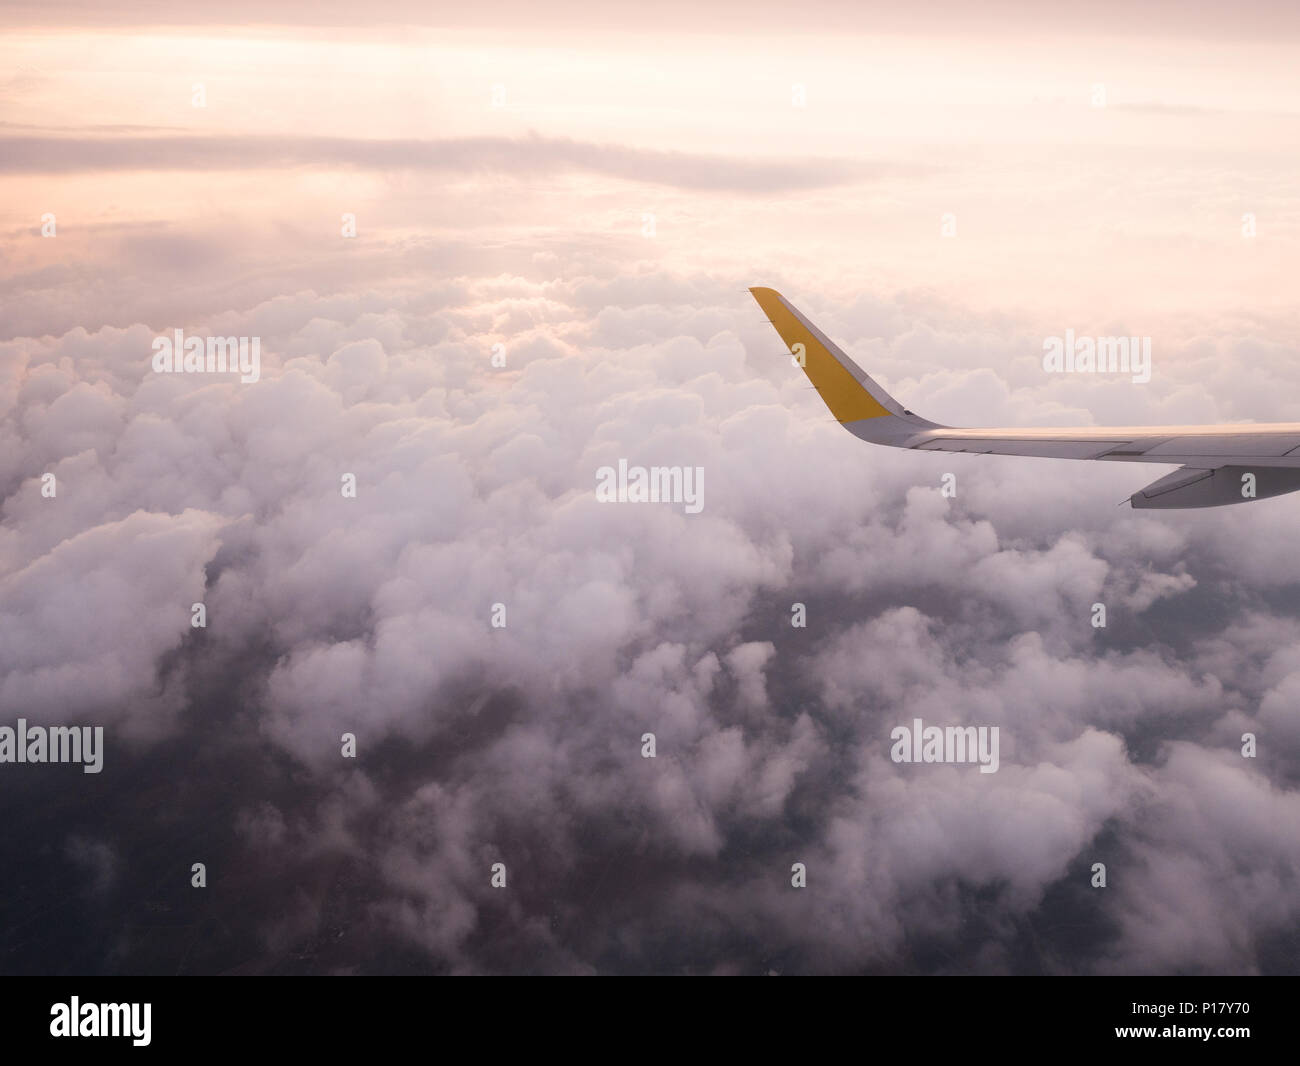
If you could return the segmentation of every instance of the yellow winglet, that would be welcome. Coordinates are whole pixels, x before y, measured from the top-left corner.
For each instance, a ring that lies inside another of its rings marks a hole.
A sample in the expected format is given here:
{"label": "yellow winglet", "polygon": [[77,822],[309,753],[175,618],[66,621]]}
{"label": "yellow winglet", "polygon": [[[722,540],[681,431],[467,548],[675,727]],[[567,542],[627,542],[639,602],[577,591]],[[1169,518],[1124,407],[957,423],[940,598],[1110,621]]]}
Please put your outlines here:
{"label": "yellow winglet", "polygon": [[[750,291],[795,358],[802,356],[803,369],[836,419],[842,423],[874,418],[894,414],[873,396],[849,367],[828,347],[829,343],[796,313],[774,289],[753,286]],[[849,358],[840,354],[846,362]]]}

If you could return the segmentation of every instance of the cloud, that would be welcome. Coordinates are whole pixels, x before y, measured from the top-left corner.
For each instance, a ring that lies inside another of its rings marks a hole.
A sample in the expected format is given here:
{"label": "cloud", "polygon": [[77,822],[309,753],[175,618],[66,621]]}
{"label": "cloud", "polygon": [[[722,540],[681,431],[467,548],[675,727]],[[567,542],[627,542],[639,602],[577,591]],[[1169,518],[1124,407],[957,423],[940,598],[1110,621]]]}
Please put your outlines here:
{"label": "cloud", "polygon": [[[831,0],[813,0],[794,10],[777,0],[747,0],[743,7],[722,3],[703,11],[685,0],[664,0],[656,9],[657,24],[683,32],[796,36],[808,33],[811,26],[836,34],[896,33],[936,33],[936,26],[950,35],[995,29],[1005,36],[1032,33],[1094,34],[1108,27],[1121,27],[1134,34],[1214,39],[1215,33],[1222,37],[1273,40],[1294,35],[1299,26],[1290,7],[1267,0],[1246,0],[1230,15],[1218,3],[1159,0],[1136,11],[1119,0],[1101,0],[1086,17],[1068,3],[1045,3],[1030,9],[1011,0],[994,0],[976,14],[958,0],[937,3],[925,16],[880,0],[848,8]],[[624,32],[643,29],[644,16],[617,9],[595,9],[577,0],[565,0],[550,7],[543,18],[526,0],[505,0],[490,18],[478,10],[404,0],[374,0],[365,6],[338,2],[315,4],[310,9],[280,0],[234,0],[216,16],[206,4],[172,3],[162,17],[156,4],[142,0],[107,7],[87,0],[46,0],[7,5],[4,22],[22,26],[100,25],[146,27],[258,25],[377,29],[389,37],[405,39],[415,27],[496,27],[505,24],[577,34],[594,30]]]}
{"label": "cloud", "polygon": [[[223,333],[266,335],[263,379],[251,386],[149,372],[149,331],[139,326],[17,342],[2,430],[14,443],[4,529],[5,711],[51,721],[89,715],[111,727],[104,774],[120,774],[207,723],[188,758],[240,764],[247,784],[218,802],[219,774],[186,802],[230,809],[239,829],[225,858],[249,871],[253,969],[276,970],[307,942],[325,969],[368,970],[394,945],[446,971],[690,969],[702,957],[724,970],[1016,970],[1022,949],[1057,970],[1264,970],[1276,965],[1250,946],[1296,917],[1284,884],[1300,867],[1286,824],[1300,758],[1284,712],[1296,665],[1277,658],[1259,681],[1224,664],[1274,654],[1266,569],[1235,567],[1286,522],[1282,504],[1176,523],[1115,510],[1119,470],[1064,467],[1051,478],[975,462],[962,467],[956,499],[941,497],[935,457],[870,451],[822,418],[731,285],[660,275],[645,284],[468,279],[424,311],[402,298],[274,300],[217,314]],[[891,763],[889,730],[912,719],[1000,727],[1000,771]],[[705,510],[596,502],[595,470],[616,459],[706,467]],[[113,880],[94,874],[112,915],[136,908],[142,844],[127,831],[114,840]],[[1017,947],[1017,924],[1062,922],[1072,906],[1090,915],[1098,940],[1086,949],[1051,934]],[[354,886],[332,904],[328,883],[307,878],[288,919],[273,887],[323,863],[346,863]],[[1239,596],[1205,632],[1164,608],[1227,582]],[[1253,880],[1230,928],[1188,936],[1231,900],[1216,871]],[[473,331],[494,320],[520,331],[497,370]],[[1268,758],[1241,760],[1238,736],[1255,717]],[[1116,887],[1089,897],[1092,862],[1106,862]],[[696,308],[633,302],[652,294],[696,294]],[[351,933],[345,943],[323,936],[340,906]],[[906,944],[935,944],[936,956],[904,964]],[[807,895],[788,885],[794,861],[809,868]],[[205,602],[208,628],[190,630],[189,605]],[[115,810],[122,825],[144,816],[126,796]],[[510,888],[490,886],[491,863],[506,863]],[[238,961],[216,949],[196,964],[226,968]],[[41,498],[39,473],[57,475],[58,497]],[[357,736],[357,763],[340,757],[344,732]],[[808,628],[790,626],[794,601],[807,604]],[[1090,624],[1095,601],[1109,605],[1107,629]],[[155,950],[138,943],[126,956],[148,966]],[[641,758],[644,733],[656,734],[657,758]],[[340,493],[343,472],[357,476],[357,498]]]}
{"label": "cloud", "polygon": [[[0,627],[5,637],[5,672],[0,687],[0,706],[43,724],[73,725],[90,716],[100,723],[122,724],[128,733],[156,734],[167,729],[181,699],[178,678],[160,679],[159,662],[182,643],[192,603],[202,601],[205,566],[217,549],[217,517],[189,508],[176,515],[137,511],[120,520],[96,525],[59,543],[25,565],[20,564],[0,578]],[[64,482],[63,493],[76,492],[77,481]],[[45,501],[57,508],[58,498]]]}
{"label": "cloud", "polygon": [[898,169],[834,159],[741,159],[728,156],[657,150],[533,135],[525,138],[473,137],[430,140],[285,136],[228,136],[202,135],[84,137],[20,135],[0,136],[0,173],[64,174],[103,171],[210,171],[307,167],[431,171],[471,175],[484,173],[533,181],[539,174],[570,171],[587,172],[629,181],[687,189],[754,193],[831,186]]}

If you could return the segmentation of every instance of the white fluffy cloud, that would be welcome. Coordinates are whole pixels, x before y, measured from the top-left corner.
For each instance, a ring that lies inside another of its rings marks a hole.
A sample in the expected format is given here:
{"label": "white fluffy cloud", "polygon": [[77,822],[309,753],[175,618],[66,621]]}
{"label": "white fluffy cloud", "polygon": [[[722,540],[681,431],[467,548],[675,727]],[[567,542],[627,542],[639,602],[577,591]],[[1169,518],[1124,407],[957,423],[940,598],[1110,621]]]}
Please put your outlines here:
{"label": "white fluffy cloud", "polygon": [[[302,791],[234,802],[246,859],[275,878],[326,853],[360,864],[369,887],[349,920],[455,970],[512,968],[503,929],[553,969],[656,968],[712,951],[717,967],[892,968],[908,942],[943,943],[956,968],[1014,968],[1005,934],[1040,909],[1099,908],[1114,932],[1088,954],[1052,958],[1056,969],[1261,969],[1252,943],[1296,919],[1286,886],[1300,871],[1292,814],[1300,755],[1289,709],[1300,667],[1276,637],[1292,633],[1283,543],[1290,501],[1156,519],[1115,509],[1141,471],[869,450],[824,416],[737,283],[652,274],[641,280],[463,278],[431,296],[282,297],[211,316],[208,331],[262,337],[262,379],[255,385],[149,372],[151,329],[139,324],[4,344],[5,527],[0,541],[5,713],[53,721],[95,716],[125,737],[182,738],[213,677],[229,687],[231,743],[261,746]],[[907,362],[919,410],[980,385],[983,406],[1017,411],[1057,382],[1008,390],[996,370],[918,364],[927,309],[889,303],[832,314],[826,326],[887,377]],[[890,762],[888,731],[913,719],[1001,728],[999,773]],[[597,502],[595,471],[618,462],[704,467],[705,509]],[[293,922],[265,916],[260,934],[271,951],[320,935],[326,900],[306,889]],[[1194,412],[1202,400],[1193,374],[1160,394]],[[493,897],[486,870],[504,861],[518,894]],[[1091,862],[1107,862],[1115,887],[1088,899]],[[1236,754],[1247,727],[1262,735],[1259,761]],[[700,931],[691,949],[664,932],[682,921]],[[794,861],[810,868],[806,895],[788,887]],[[358,736],[357,764],[338,757],[343,732]],[[207,607],[207,630],[189,629],[191,603]],[[792,603],[807,604],[808,628],[790,626]],[[937,491],[946,471],[958,473],[955,500]],[[656,734],[657,758],[641,758],[642,734]],[[41,497],[42,473],[57,475],[57,497]],[[1108,605],[1106,629],[1090,624],[1095,602]],[[491,367],[491,344],[504,343],[507,367]],[[130,848],[116,848],[115,871],[130,868]]]}

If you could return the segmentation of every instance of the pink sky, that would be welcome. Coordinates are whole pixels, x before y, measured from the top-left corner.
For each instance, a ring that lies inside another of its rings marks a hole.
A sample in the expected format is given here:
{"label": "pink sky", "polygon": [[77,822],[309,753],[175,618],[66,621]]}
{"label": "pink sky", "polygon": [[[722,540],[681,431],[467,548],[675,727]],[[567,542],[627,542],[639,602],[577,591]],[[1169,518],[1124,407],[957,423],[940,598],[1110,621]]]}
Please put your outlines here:
{"label": "pink sky", "polygon": [[[637,257],[667,268],[721,271],[762,283],[776,265],[801,286],[848,300],[857,292],[923,288],[977,308],[1068,317],[1086,326],[1120,314],[1138,331],[1200,327],[1204,315],[1291,311],[1300,233],[1289,195],[1300,158],[1300,86],[1290,42],[1219,27],[1154,37],[1149,25],[1098,17],[1089,34],[1059,20],[993,19],[984,33],[966,26],[958,8],[922,28],[893,18],[890,32],[845,32],[838,16],[810,17],[793,34],[776,15],[730,31],[691,28],[684,17],[585,28],[561,23],[541,30],[522,16],[489,27],[184,26],[78,27],[76,6],[53,26],[17,25],[0,44],[6,169],[0,221],[9,273],[102,257],[105,236],[144,228],[217,240],[253,258],[305,249],[337,231],[341,212],[355,212],[371,249],[440,236],[533,252],[554,243],[625,241]],[[92,146],[65,145],[63,170],[54,174],[33,135],[75,141],[227,137],[214,151],[186,140],[161,170],[141,148],[134,168],[103,169]],[[267,158],[266,138],[341,140],[323,155],[304,142],[290,159]],[[720,159],[742,169],[730,188],[705,188]],[[427,141],[423,164],[391,144],[376,157],[374,141]],[[44,212],[57,214],[60,241],[30,240]],[[680,154],[646,166],[607,159],[626,151]],[[809,174],[805,188],[771,179],[767,165]],[[492,152],[440,144],[481,138],[513,143]],[[577,141],[592,163],[578,166],[551,141]],[[1255,214],[1258,237],[1241,238],[1244,214]],[[941,220],[955,215],[957,237],[940,238]],[[203,83],[207,107],[192,107],[193,83]],[[645,214],[655,215],[654,239],[640,239]],[[1092,106],[1095,85],[1104,85],[1105,107]]]}

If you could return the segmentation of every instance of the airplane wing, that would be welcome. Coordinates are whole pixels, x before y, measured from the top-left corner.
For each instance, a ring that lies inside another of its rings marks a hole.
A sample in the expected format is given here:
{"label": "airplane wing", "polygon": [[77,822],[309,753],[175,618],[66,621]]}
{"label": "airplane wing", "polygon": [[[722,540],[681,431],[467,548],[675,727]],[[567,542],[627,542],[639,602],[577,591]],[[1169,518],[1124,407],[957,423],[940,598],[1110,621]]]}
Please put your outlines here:
{"label": "airplane wing", "polygon": [[1180,508],[1217,506],[1271,497],[1300,489],[1300,423],[1205,426],[958,429],[931,422],[905,409],[788,301],[772,288],[755,287],[749,290],[837,420],[856,436],[872,443],[915,450],[1171,464],[1182,467],[1129,497],[1133,508]]}

